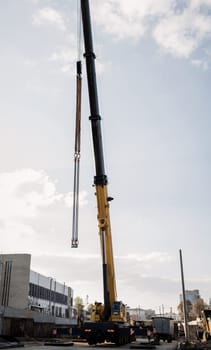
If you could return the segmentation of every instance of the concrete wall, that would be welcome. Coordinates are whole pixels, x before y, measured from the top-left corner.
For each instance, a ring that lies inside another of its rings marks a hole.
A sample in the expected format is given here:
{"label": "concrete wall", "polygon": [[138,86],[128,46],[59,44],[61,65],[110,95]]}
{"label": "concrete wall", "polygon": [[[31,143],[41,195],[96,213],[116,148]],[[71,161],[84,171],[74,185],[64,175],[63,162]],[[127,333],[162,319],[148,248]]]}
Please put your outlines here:
{"label": "concrete wall", "polygon": [[[29,280],[30,272],[31,254],[0,254],[0,264],[2,269],[0,269],[1,273],[0,284],[0,304],[20,309],[24,309],[28,308],[28,302]],[[5,298],[5,294],[7,294],[8,298]],[[8,286],[6,291],[5,286]]]}
{"label": "concrete wall", "polygon": [[76,320],[63,318],[54,317],[49,315],[44,315],[36,311],[20,310],[12,308],[0,306],[0,318],[2,326],[0,334],[8,335],[12,336],[25,337],[27,336],[32,337],[50,337],[53,333],[53,329],[58,328],[63,328],[68,329],[77,325]]}

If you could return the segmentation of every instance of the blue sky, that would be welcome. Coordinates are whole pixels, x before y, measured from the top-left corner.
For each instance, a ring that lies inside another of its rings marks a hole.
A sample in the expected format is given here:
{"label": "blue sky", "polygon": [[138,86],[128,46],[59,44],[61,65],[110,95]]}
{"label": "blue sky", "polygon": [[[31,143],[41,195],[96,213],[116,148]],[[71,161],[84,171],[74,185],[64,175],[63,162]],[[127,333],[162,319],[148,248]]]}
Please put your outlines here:
{"label": "blue sky", "polygon": [[[211,33],[211,0],[170,1],[166,0],[90,0],[96,61],[100,111],[101,113],[106,170],[109,180],[109,194],[115,199],[111,205],[111,219],[116,271],[118,297],[132,307],[152,308],[158,310],[162,304],[167,311],[172,307],[175,312],[181,291],[179,249],[183,251],[186,289],[199,289],[202,298],[207,302],[211,296],[211,280],[209,268],[211,222],[210,217],[211,197],[210,178],[211,172],[210,137]],[[89,295],[89,302],[102,299],[102,281],[101,260],[97,229],[95,196],[93,186],[94,166],[87,94],[85,65],[83,63],[82,134],[80,194],[79,249],[71,249],[72,201],[75,104],[75,62],[77,58],[77,0],[9,0],[0,2],[0,94],[1,98],[0,109],[1,128],[0,143],[0,209],[1,252],[23,252],[32,254],[32,269],[53,277],[72,286],[76,294],[85,299]]]}

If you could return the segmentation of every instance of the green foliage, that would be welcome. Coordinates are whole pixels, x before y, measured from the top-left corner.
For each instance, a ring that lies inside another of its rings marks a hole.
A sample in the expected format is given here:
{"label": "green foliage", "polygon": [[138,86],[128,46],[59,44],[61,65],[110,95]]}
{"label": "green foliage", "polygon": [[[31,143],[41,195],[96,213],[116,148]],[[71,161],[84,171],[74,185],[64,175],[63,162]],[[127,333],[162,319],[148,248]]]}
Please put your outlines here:
{"label": "green foliage", "polygon": [[84,308],[83,299],[81,297],[77,296],[74,298],[74,306],[77,310],[79,315],[83,314],[84,312]]}

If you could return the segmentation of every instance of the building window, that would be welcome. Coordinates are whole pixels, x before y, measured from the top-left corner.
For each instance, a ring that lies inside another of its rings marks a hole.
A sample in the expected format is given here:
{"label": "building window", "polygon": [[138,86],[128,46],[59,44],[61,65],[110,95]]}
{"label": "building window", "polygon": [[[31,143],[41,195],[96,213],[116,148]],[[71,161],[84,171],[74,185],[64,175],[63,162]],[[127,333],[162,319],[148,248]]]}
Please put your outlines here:
{"label": "building window", "polygon": [[47,288],[30,283],[29,286],[29,296],[37,298],[54,302],[60,304],[67,305],[67,296],[63,294],[56,292]]}

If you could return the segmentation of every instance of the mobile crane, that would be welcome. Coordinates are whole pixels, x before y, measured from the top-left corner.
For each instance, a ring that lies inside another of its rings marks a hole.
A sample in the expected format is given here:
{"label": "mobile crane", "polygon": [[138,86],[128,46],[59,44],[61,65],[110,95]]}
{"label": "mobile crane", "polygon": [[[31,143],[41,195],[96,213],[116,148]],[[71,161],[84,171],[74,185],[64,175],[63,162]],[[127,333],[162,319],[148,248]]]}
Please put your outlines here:
{"label": "mobile crane", "polygon": [[[102,260],[103,280],[104,304],[96,302],[94,306],[90,322],[86,322],[83,327],[83,334],[89,344],[103,343],[105,341],[114,343],[118,345],[126,344],[134,340],[129,323],[126,322],[126,307],[122,302],[117,300],[116,284],[114,264],[109,207],[109,203],[113,198],[109,197],[107,187],[108,181],[105,173],[101,125],[101,117],[99,111],[96,76],[95,63],[95,55],[93,49],[91,22],[89,4],[89,0],[81,0],[81,10],[84,39],[86,68],[87,76],[90,111],[90,117],[94,152],[95,168],[96,174],[94,177],[94,184],[97,203],[97,215],[101,248]],[[77,242],[77,237],[74,241]]]}

